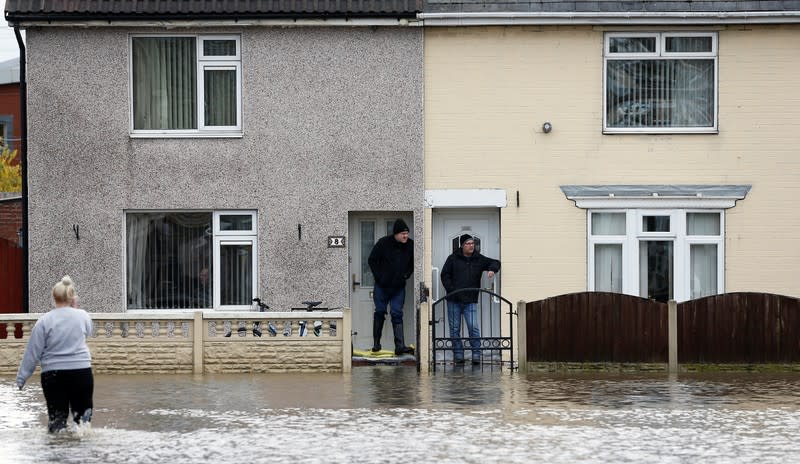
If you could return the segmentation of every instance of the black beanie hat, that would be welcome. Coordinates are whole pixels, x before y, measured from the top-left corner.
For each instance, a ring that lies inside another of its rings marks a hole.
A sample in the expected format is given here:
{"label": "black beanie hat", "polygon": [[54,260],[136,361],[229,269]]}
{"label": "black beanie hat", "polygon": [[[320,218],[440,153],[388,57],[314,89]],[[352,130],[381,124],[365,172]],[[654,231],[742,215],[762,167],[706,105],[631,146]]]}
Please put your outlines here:
{"label": "black beanie hat", "polygon": [[394,222],[393,229],[393,234],[397,234],[403,232],[408,232],[409,228],[403,219],[398,219]]}
{"label": "black beanie hat", "polygon": [[469,234],[464,234],[460,236],[459,241],[460,246],[463,247],[464,243],[469,240],[473,240],[474,242],[474,237]]}

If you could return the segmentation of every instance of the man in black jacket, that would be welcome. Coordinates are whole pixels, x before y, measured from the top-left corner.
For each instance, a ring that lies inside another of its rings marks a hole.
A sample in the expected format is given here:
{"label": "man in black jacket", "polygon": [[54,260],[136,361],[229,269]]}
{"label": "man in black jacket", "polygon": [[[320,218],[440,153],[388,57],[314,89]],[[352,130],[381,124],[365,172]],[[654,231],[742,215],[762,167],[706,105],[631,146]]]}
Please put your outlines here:
{"label": "man in black jacket", "polygon": [[375,280],[373,295],[375,306],[373,325],[373,331],[374,345],[371,351],[376,352],[381,350],[380,341],[388,305],[390,306],[390,312],[395,342],[395,355],[413,354],[413,348],[407,347],[404,342],[403,323],[403,310],[405,298],[405,290],[406,280],[413,274],[414,263],[413,240],[409,238],[409,229],[406,223],[401,219],[397,219],[393,226],[393,233],[379,239],[372,249],[368,261]]}
{"label": "man in black jacket", "polygon": [[[480,288],[482,273],[487,270],[487,277],[491,280],[500,268],[500,261],[486,257],[475,251],[475,240],[470,234],[463,234],[459,240],[461,247],[448,256],[441,272],[441,280],[448,294],[465,288]],[[463,291],[447,297],[447,307],[450,336],[453,340],[453,357],[456,364],[464,364],[464,352],[461,337],[461,320],[463,316],[468,329],[472,354],[472,364],[479,364],[481,357],[479,346],[480,330],[478,326],[477,304],[479,292],[475,291]]]}

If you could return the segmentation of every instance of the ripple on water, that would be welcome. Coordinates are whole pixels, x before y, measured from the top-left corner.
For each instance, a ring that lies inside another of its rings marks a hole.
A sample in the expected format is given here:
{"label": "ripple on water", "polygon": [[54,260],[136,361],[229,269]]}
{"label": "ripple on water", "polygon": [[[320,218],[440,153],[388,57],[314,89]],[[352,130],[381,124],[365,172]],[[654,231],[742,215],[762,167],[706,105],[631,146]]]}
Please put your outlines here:
{"label": "ripple on water", "polygon": [[267,462],[354,463],[392,462],[427,463],[541,462],[560,463],[589,462],[791,462],[800,459],[796,444],[800,438],[800,409],[794,394],[800,378],[739,377],[579,376],[440,375],[430,378],[402,368],[398,370],[356,370],[353,375],[209,376],[130,376],[98,376],[94,428],[49,436],[44,429],[43,402],[38,384],[18,392],[0,381],[0,399],[7,408],[5,417],[0,416],[0,441],[4,444],[0,462],[129,463]]}

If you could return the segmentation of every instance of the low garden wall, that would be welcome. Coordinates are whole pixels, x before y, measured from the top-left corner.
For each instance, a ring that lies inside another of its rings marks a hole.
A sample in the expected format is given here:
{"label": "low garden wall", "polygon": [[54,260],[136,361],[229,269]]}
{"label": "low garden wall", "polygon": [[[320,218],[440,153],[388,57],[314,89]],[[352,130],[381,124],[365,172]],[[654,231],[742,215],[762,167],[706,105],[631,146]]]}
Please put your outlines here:
{"label": "low garden wall", "polygon": [[[351,310],[338,311],[202,313],[180,313],[132,314],[92,313],[93,331],[88,341],[93,360],[94,373],[242,373],[265,372],[349,372],[351,368]],[[0,374],[11,375],[16,374],[32,328],[40,314],[1,314],[0,319]]]}

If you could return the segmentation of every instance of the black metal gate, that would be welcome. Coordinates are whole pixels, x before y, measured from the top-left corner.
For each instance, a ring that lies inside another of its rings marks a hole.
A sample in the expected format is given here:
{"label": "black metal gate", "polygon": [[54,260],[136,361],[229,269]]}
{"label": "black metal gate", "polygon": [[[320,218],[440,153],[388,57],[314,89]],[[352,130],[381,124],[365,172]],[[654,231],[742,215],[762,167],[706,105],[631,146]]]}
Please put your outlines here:
{"label": "black metal gate", "polygon": [[[458,365],[462,363],[477,365],[493,369],[497,367],[502,369],[504,364],[513,370],[513,317],[516,313],[511,302],[499,295],[488,290],[479,288],[468,288],[451,292],[432,304],[431,339],[433,372],[437,370],[437,365]],[[471,337],[465,319],[459,315],[461,328],[460,333],[453,334],[449,318],[448,303],[447,299],[460,293],[478,293],[477,303],[475,303],[476,325],[479,332],[478,337]],[[507,325],[502,324],[502,316],[504,312],[508,315]],[[458,359],[454,356],[463,350],[463,357]],[[509,352],[504,359],[504,352]],[[467,352],[472,355],[467,357]]]}

